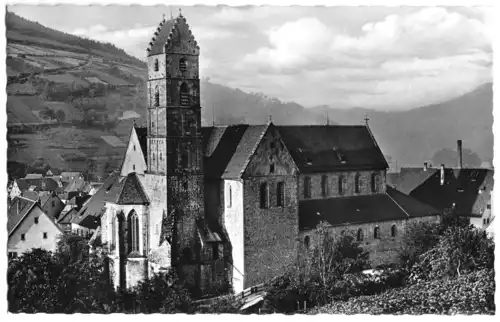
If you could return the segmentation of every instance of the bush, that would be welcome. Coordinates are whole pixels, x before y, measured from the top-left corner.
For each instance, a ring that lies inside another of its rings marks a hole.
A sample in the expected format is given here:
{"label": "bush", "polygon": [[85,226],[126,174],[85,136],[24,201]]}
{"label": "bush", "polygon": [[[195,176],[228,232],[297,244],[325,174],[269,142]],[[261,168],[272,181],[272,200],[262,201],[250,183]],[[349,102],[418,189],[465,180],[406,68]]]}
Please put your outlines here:
{"label": "bush", "polygon": [[494,297],[495,287],[493,270],[481,270],[453,279],[444,279],[420,283],[403,288],[393,289],[381,294],[372,296],[363,296],[352,298],[347,301],[338,301],[320,308],[311,310],[309,314],[384,314],[494,314],[495,310]]}

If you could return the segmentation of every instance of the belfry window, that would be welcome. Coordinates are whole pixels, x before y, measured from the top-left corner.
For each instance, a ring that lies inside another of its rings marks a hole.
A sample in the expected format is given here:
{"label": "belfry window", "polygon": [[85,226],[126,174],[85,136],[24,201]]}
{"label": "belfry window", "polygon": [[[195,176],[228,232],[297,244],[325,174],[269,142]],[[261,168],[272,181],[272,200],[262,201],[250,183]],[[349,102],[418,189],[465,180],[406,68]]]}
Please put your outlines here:
{"label": "belfry window", "polygon": [[159,63],[158,59],[155,59],[154,66],[154,71],[157,72],[159,71]]}
{"label": "belfry window", "polygon": [[157,107],[160,105],[160,98],[159,87],[157,86],[155,90],[154,102],[154,106]]}
{"label": "belfry window", "polygon": [[187,62],[185,58],[181,58],[179,62],[179,68],[181,72],[185,72],[187,69]]}
{"label": "belfry window", "polygon": [[180,105],[183,106],[189,106],[190,104],[189,86],[185,83],[182,83],[182,86],[181,84],[179,92],[180,98]]}

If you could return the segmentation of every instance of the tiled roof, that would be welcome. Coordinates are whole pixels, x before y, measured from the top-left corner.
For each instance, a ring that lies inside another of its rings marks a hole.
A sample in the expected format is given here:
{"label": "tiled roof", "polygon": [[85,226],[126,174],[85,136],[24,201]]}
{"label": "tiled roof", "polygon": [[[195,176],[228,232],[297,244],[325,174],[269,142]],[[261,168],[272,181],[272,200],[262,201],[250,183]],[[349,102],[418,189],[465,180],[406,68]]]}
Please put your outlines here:
{"label": "tiled roof", "polygon": [[59,224],[68,224],[73,222],[74,220],[78,215],[78,212],[75,208],[71,209],[61,217],[58,221]]}
{"label": "tiled roof", "polygon": [[168,38],[172,28],[175,24],[176,20],[175,19],[171,19],[166,21],[164,20],[161,22],[155,33],[155,35],[150,44],[150,50],[147,56],[154,55],[163,53],[163,48]]}
{"label": "tiled roof", "polygon": [[438,168],[429,178],[413,189],[409,195],[440,210],[445,210],[453,208],[453,204],[455,204],[453,212],[460,215],[467,215],[480,216],[491,200],[491,191],[493,188],[493,170],[487,169],[472,169],[468,168],[462,169],[454,169],[446,168],[444,174],[444,184],[441,186],[441,172]]}
{"label": "tiled roof", "polygon": [[203,138],[205,150],[205,157],[204,168],[205,176],[210,177],[219,178],[223,175],[227,168],[246,131],[250,127],[247,125],[232,125],[230,126],[202,128]]}
{"label": "tiled roof", "polygon": [[30,209],[36,205],[35,201],[21,197],[15,197],[11,203],[8,210],[8,218],[7,225],[9,236],[13,230],[30,210]]}
{"label": "tiled roof", "polygon": [[276,126],[286,146],[299,169],[303,173],[309,173],[340,170],[357,169],[387,169],[388,165],[380,149],[366,126],[348,125],[334,125],[326,126],[318,125],[316,126]]}
{"label": "tiled roof", "polygon": [[254,152],[265,133],[269,125],[270,124],[264,125],[256,125],[248,126],[242,136],[221,178],[239,178],[243,173],[250,159]]}
{"label": "tiled roof", "polygon": [[401,168],[399,173],[388,173],[386,178],[387,180],[387,184],[406,194],[410,194],[413,190],[419,186],[424,182],[437,171],[440,170],[435,168],[429,168],[425,170],[421,167],[417,168],[409,167]]}
{"label": "tiled roof", "polygon": [[320,222],[325,221],[333,226],[339,226],[366,223],[399,220],[403,220],[411,218],[438,215],[439,211],[430,206],[424,204],[387,186],[387,192],[383,194],[323,199],[317,199],[303,200],[299,202],[299,229],[303,230],[314,229]]}
{"label": "tiled roof", "polygon": [[135,127],[135,129],[139,142],[141,148],[147,165],[147,127]]}
{"label": "tiled roof", "polygon": [[34,179],[21,179],[17,180],[17,183],[21,191],[29,190],[30,187],[33,186],[37,187],[39,190],[44,191],[58,191],[59,187],[58,183],[54,180],[50,178],[38,178]]}
{"label": "tiled roof", "polygon": [[39,200],[39,196],[38,192],[34,191],[31,191],[27,190],[22,193],[22,196],[33,201],[37,201]]}

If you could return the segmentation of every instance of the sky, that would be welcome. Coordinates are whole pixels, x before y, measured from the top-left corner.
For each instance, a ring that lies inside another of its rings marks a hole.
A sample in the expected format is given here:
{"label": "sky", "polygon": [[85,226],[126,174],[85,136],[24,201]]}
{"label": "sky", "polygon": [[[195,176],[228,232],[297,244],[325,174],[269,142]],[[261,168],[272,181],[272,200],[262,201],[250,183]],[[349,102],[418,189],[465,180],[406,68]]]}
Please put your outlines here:
{"label": "sky", "polygon": [[148,6],[10,6],[8,10],[52,28],[101,41],[111,43],[144,61],[147,46],[164,14],[178,16],[180,8],[201,48],[200,74],[213,82],[250,92],[261,92],[284,101],[294,101],[306,107],[326,105],[336,108],[360,107],[381,110],[402,110],[444,101],[471,91],[482,84],[492,81],[492,39],[493,11],[486,7],[353,7],[255,6],[239,7],[217,6]]}

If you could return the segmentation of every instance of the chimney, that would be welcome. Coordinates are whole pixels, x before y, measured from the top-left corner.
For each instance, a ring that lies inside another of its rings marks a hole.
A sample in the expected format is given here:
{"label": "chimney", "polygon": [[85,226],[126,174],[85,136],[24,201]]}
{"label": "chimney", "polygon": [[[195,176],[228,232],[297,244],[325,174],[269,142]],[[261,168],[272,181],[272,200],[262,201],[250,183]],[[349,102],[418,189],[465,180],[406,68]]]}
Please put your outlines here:
{"label": "chimney", "polygon": [[424,166],[423,170],[426,171],[428,170],[428,163],[426,162],[424,162]]}
{"label": "chimney", "polygon": [[457,161],[458,165],[457,165],[459,169],[462,169],[463,164],[462,161],[462,140],[457,140]]}
{"label": "chimney", "polygon": [[444,164],[441,164],[440,173],[440,184],[443,185],[444,185],[445,179],[445,169]]}

